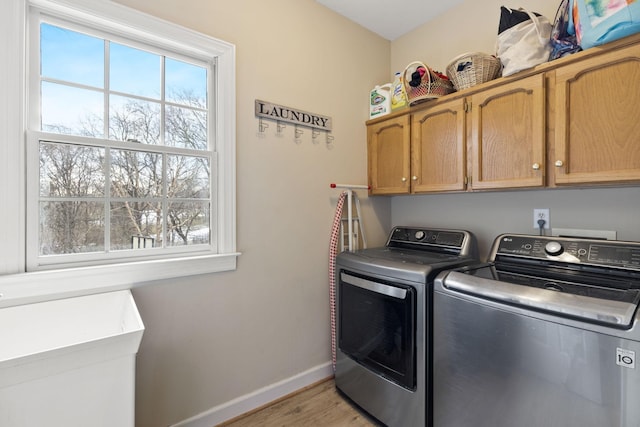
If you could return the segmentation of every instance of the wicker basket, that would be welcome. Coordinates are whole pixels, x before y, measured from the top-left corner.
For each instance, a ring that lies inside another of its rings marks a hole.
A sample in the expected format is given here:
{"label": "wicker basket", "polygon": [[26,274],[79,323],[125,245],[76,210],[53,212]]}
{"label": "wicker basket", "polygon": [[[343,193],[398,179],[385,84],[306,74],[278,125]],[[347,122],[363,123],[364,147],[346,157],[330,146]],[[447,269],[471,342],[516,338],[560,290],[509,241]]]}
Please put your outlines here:
{"label": "wicker basket", "polygon": [[466,53],[455,58],[446,68],[446,73],[453,83],[456,90],[462,90],[494,79],[500,76],[502,69],[502,65],[499,59],[494,56],[479,52],[473,53]]}
{"label": "wicker basket", "polygon": [[[405,69],[403,75],[403,81],[410,107],[421,102],[439,98],[455,91],[451,82],[448,78],[442,77],[436,73],[422,62],[411,62]],[[417,80],[412,78],[413,75],[421,69],[419,68],[423,68],[424,74]]]}

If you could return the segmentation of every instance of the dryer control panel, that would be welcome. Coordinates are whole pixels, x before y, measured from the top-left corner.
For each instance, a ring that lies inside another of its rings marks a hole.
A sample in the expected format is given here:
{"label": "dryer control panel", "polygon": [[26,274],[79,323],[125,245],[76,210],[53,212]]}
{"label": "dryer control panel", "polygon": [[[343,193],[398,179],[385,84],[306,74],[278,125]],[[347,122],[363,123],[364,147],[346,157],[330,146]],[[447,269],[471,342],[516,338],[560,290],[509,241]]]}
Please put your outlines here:
{"label": "dryer control panel", "polygon": [[395,227],[390,234],[386,247],[397,247],[420,250],[440,250],[448,252],[454,251],[455,253],[463,255],[475,255],[475,250],[476,244],[475,237],[469,232],[462,230],[447,230],[427,228],[409,227]]}

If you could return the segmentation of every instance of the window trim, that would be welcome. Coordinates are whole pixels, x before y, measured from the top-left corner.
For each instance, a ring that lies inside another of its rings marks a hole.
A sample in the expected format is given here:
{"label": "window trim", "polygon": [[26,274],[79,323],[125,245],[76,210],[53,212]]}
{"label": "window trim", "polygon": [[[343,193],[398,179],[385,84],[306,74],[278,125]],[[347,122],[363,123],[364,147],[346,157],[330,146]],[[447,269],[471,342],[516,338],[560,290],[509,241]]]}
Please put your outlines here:
{"label": "window trim", "polygon": [[[0,56],[5,58],[6,70],[0,70],[0,76],[7,74],[0,82],[0,114],[0,139],[0,191],[8,196],[7,201],[0,206],[0,219],[8,231],[0,249],[0,307],[46,299],[129,288],[139,283],[222,271],[235,270],[238,253],[236,249],[236,215],[235,140],[236,118],[235,85],[235,46],[110,1],[98,0],[20,0],[10,2],[11,6],[0,19],[1,33],[8,43],[0,45]],[[140,41],[153,44],[158,42],[189,55],[216,60],[217,80],[214,90],[216,94],[214,107],[217,123],[214,140],[216,144],[214,151],[218,158],[218,173],[214,180],[218,236],[218,253],[174,258],[33,272],[26,272],[26,154],[23,143],[26,137],[27,110],[28,60],[26,27],[31,7],[62,19],[80,20],[87,25],[110,32],[123,32]],[[17,57],[22,61],[7,61]]]}

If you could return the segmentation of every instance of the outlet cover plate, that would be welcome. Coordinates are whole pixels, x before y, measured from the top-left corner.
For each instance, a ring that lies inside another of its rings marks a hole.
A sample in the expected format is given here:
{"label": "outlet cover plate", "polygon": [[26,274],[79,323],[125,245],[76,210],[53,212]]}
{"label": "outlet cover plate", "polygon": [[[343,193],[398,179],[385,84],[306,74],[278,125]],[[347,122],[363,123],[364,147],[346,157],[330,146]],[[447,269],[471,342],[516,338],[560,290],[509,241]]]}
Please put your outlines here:
{"label": "outlet cover plate", "polygon": [[533,214],[533,228],[535,229],[539,229],[538,220],[540,219],[544,219],[545,223],[543,229],[549,229],[550,227],[550,212],[548,208],[543,208],[545,209],[534,209]]}

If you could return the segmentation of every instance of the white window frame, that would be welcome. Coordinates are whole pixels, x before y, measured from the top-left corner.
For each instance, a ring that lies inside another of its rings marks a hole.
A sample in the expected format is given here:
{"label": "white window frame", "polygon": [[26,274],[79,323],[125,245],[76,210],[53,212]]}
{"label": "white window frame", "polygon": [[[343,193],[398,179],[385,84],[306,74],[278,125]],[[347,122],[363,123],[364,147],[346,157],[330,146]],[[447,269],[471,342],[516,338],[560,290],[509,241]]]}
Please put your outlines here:
{"label": "white window frame", "polygon": [[[147,15],[110,1],[100,0],[13,0],[0,19],[0,35],[6,42],[0,45],[0,57],[6,65],[0,69],[0,193],[7,196],[0,205],[0,222],[3,226],[3,238],[0,245],[0,307],[54,298],[128,288],[138,283],[235,269],[237,257],[236,245],[235,136],[235,49],[233,45]],[[26,248],[30,243],[26,241],[27,211],[27,162],[25,144],[27,136],[30,100],[27,99],[29,53],[27,35],[27,23],[31,15],[32,7],[49,15],[113,33],[120,33],[144,43],[166,46],[172,50],[201,58],[205,57],[216,63],[215,102],[213,113],[216,121],[215,132],[217,167],[218,174],[211,180],[217,188],[212,192],[216,197],[211,215],[215,217],[217,233],[217,253],[147,260],[42,271],[27,272]]]}

